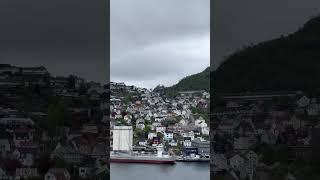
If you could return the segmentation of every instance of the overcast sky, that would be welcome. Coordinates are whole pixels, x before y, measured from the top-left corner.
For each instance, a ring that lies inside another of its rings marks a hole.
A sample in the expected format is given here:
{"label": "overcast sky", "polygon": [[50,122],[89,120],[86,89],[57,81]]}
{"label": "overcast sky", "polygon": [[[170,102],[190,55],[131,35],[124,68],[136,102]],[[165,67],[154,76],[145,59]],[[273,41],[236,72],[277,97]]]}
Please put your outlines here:
{"label": "overcast sky", "polygon": [[111,80],[116,82],[120,81],[131,85],[132,84],[142,87],[153,88],[159,84],[163,84],[167,86],[175,84],[182,78],[188,75],[200,72],[210,65],[210,11],[209,0],[138,0],[134,1],[130,0],[111,0],[111,63]]}

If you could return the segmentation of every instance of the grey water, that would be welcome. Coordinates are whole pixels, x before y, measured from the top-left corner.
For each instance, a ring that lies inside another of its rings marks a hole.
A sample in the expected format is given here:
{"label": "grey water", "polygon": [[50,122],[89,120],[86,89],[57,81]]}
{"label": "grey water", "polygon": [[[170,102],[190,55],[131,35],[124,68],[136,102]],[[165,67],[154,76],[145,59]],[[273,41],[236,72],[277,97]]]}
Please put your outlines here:
{"label": "grey water", "polygon": [[110,163],[110,176],[111,180],[210,180],[210,175],[209,173],[210,167],[209,163],[185,162],[177,162],[173,165],[163,164],[146,164],[124,163]]}

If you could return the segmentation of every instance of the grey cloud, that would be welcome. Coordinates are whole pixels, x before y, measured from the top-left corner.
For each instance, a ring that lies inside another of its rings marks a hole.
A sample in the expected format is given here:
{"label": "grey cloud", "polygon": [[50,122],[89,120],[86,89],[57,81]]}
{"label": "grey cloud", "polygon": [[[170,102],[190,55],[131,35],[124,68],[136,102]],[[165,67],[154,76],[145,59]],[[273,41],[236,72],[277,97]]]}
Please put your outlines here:
{"label": "grey cloud", "polygon": [[169,0],[158,1],[154,0],[143,0],[133,1],[127,0],[115,1],[111,1],[111,79],[116,80],[139,84],[149,87],[153,87],[158,84],[172,85],[184,76],[199,72],[210,64],[209,55],[210,57],[209,46],[210,37],[209,34],[210,29],[209,18],[210,11],[209,4],[209,0],[196,1],[190,0],[177,0],[173,1]]}

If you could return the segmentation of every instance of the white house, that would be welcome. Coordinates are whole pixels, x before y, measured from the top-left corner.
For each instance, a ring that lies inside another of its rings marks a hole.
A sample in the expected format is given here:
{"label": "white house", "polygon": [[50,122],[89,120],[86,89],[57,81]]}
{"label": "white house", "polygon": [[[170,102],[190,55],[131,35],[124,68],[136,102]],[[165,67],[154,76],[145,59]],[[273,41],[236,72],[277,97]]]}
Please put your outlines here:
{"label": "white house", "polygon": [[145,117],[145,120],[150,121],[151,121],[151,117],[148,113]]}
{"label": "white house", "polygon": [[169,141],[171,141],[173,138],[173,133],[171,132],[165,132],[164,135],[164,140]]}
{"label": "white house", "polygon": [[115,119],[122,119],[124,117],[120,114],[115,114]]}
{"label": "white house", "polygon": [[124,116],[124,120],[129,124],[130,122],[131,124],[132,116],[128,114]]}
{"label": "white house", "polygon": [[210,132],[210,128],[208,127],[202,127],[201,130],[201,134],[204,135],[209,135]]}
{"label": "white house", "polygon": [[152,137],[157,137],[157,134],[153,132],[149,132],[148,135],[148,139],[151,140],[154,138]]}
{"label": "white house", "polygon": [[143,130],[145,127],[145,126],[144,122],[140,122],[142,121],[138,122],[137,120],[136,127],[138,129],[139,129]]}
{"label": "white house", "polygon": [[162,126],[158,126],[160,127],[156,127],[156,132],[159,133],[157,132],[164,133],[166,131],[166,127]]}
{"label": "white house", "polygon": [[182,112],[179,110],[175,109],[174,111],[173,109],[173,113],[177,115],[177,116],[182,115]]}
{"label": "white house", "polygon": [[143,139],[139,140],[138,144],[141,146],[146,146],[148,144],[147,140]]}
{"label": "white house", "polygon": [[194,141],[195,135],[193,131],[189,131],[191,132],[186,132],[182,133],[183,138],[188,137],[190,137],[192,142],[193,139]]}
{"label": "white house", "polygon": [[157,127],[163,125],[159,122],[153,122],[152,125],[153,127]]}
{"label": "white house", "polygon": [[176,143],[178,142],[173,140],[169,142],[169,145],[175,147],[179,144]]}
{"label": "white house", "polygon": [[178,122],[183,126],[185,126],[187,123],[185,119],[182,119]]}
{"label": "white house", "polygon": [[203,128],[203,127],[207,127],[207,124],[204,119],[200,116],[199,119],[195,120],[195,126]]}
{"label": "white house", "polygon": [[192,145],[192,141],[191,137],[184,137],[183,140],[183,146],[186,147],[191,147]]}
{"label": "white house", "polygon": [[155,116],[155,121],[157,122],[161,122],[165,120],[165,118],[161,116],[157,116],[156,118]]}

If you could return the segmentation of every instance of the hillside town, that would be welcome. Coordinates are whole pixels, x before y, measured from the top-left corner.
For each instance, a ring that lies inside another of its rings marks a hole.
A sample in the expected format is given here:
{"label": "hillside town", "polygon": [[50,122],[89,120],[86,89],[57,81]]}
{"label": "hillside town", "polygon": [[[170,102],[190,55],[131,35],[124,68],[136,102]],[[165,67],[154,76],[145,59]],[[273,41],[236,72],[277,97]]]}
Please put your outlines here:
{"label": "hillside town", "polygon": [[154,152],[157,146],[162,145],[165,152],[181,160],[201,160],[209,161],[210,155],[209,130],[209,102],[210,94],[205,91],[188,91],[180,92],[174,97],[167,96],[163,93],[133,86],[128,86],[123,83],[117,83],[103,84],[91,81],[73,75],[65,76],[52,76],[44,66],[34,67],[22,67],[6,64],[0,64],[0,152],[1,156],[0,173],[0,179],[43,179],[47,180],[60,179],[95,179],[100,180],[109,178],[109,152],[114,150],[113,137],[113,130],[122,127],[131,127],[133,134],[132,143],[133,151],[140,152]]}
{"label": "hillside town", "polygon": [[108,104],[110,95],[109,86],[94,82],[87,82],[86,80],[73,75],[66,77],[56,77],[51,75],[45,67],[19,67],[7,64],[0,64],[0,167],[0,179],[41,179],[50,180],[93,179],[100,180],[109,179],[109,167],[108,163],[109,155],[109,106]]}
{"label": "hillside town", "polygon": [[219,95],[215,97],[212,117],[211,148],[212,146],[211,163],[212,178],[221,179],[231,179],[238,180],[247,179],[251,180],[270,179],[280,180],[313,179],[317,179],[319,166],[317,165],[320,161],[319,150],[320,150],[318,141],[320,133],[320,103],[319,96],[298,91],[292,92],[274,92],[264,93],[230,94]]}
{"label": "hillside town", "polygon": [[[171,155],[176,157],[180,157],[180,160],[188,160],[205,159],[209,161],[210,155],[209,130],[209,102],[210,94],[205,91],[186,91],[180,92],[174,97],[170,97],[158,91],[149,90],[149,89],[130,86],[120,83],[111,82],[110,86],[111,90],[110,108],[111,146],[111,151],[120,151],[129,150],[143,153],[148,152],[153,153],[159,145],[163,146],[165,151]],[[132,141],[129,147],[125,147],[119,149],[118,140],[115,139],[113,132],[118,131],[120,127],[127,127],[132,128],[133,134]],[[118,143],[113,144],[114,141]]]}

